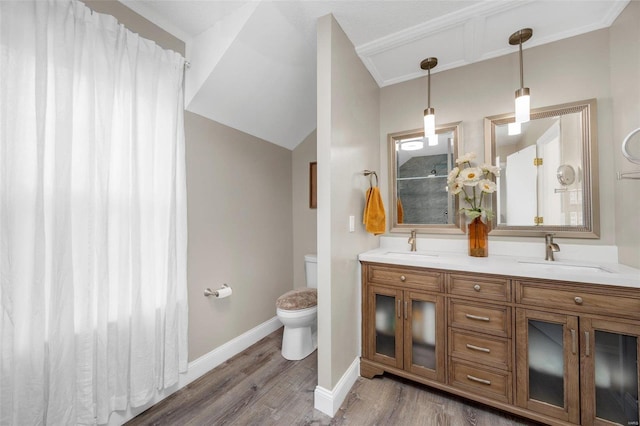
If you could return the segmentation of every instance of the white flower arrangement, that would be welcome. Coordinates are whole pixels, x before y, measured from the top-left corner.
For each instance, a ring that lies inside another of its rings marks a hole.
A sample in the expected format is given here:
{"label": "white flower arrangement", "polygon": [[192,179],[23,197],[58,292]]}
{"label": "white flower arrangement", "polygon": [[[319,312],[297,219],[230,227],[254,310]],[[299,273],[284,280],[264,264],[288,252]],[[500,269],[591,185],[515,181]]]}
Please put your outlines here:
{"label": "white flower arrangement", "polygon": [[484,164],[479,167],[472,166],[471,161],[476,158],[476,154],[471,152],[465,154],[456,160],[456,166],[449,173],[447,180],[449,191],[455,195],[460,195],[469,206],[461,208],[460,211],[465,213],[471,220],[480,217],[484,220],[492,218],[493,214],[490,210],[482,206],[484,195],[493,193],[496,189],[496,185],[491,178],[500,176],[500,168],[489,164]]}

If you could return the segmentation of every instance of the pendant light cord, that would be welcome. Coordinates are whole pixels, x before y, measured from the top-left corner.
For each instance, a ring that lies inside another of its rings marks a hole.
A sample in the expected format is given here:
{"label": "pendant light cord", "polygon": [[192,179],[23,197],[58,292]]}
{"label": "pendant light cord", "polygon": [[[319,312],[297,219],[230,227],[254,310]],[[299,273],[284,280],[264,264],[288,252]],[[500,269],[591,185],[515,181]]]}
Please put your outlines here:
{"label": "pendant light cord", "polygon": [[520,39],[519,46],[519,52],[520,72],[520,76],[521,88],[524,88],[523,77],[523,62],[522,43],[522,39]]}
{"label": "pendant light cord", "polygon": [[430,67],[428,70],[428,108],[432,108],[430,106]]}

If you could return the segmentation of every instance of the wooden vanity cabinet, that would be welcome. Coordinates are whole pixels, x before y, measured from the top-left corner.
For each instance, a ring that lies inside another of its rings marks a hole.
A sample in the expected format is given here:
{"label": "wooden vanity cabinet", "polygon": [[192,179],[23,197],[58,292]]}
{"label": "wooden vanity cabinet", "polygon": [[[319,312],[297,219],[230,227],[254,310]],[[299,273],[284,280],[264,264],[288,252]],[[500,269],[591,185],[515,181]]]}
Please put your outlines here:
{"label": "wooden vanity cabinet", "polygon": [[578,322],[575,316],[518,308],[516,312],[516,332],[517,404],[521,407],[547,415],[570,423],[580,423],[580,406],[579,401],[580,389],[579,385]]}
{"label": "wooden vanity cabinet", "polygon": [[512,341],[511,281],[502,277],[479,274],[447,274],[448,318],[448,352],[449,369],[448,384],[467,392],[478,393],[486,397],[509,404],[513,402]]}
{"label": "wooden vanity cabinet", "polygon": [[371,378],[386,371],[550,425],[638,425],[640,329],[640,293],[637,288],[531,279],[362,262],[363,304],[361,376]]}
{"label": "wooden vanity cabinet", "polygon": [[[376,265],[362,267],[367,281],[363,293],[363,358],[370,360],[379,365],[403,371],[426,379],[445,382],[445,311],[443,291],[443,277],[441,273],[427,273],[410,269]],[[368,374],[365,367],[360,374],[371,377],[382,372]]]}
{"label": "wooden vanity cabinet", "polygon": [[639,421],[638,405],[639,383],[638,355],[640,348],[640,322],[623,322],[596,318],[580,317],[581,334],[584,338],[581,347],[581,385],[585,390],[581,396],[581,411],[582,425],[609,425],[614,424],[637,425]]}
{"label": "wooden vanity cabinet", "polygon": [[517,281],[516,286],[516,325],[517,405],[570,423],[588,425],[637,425],[639,384],[638,354],[640,346],[640,299],[635,290],[609,286],[587,286],[574,283],[555,282]]}

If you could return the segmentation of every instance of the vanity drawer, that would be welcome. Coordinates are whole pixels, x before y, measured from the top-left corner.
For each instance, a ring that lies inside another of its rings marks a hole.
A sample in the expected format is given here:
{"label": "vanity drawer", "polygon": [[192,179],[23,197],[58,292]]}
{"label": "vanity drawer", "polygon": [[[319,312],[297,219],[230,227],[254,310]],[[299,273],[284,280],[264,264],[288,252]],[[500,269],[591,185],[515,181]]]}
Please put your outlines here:
{"label": "vanity drawer", "polygon": [[468,364],[457,360],[451,360],[450,366],[450,385],[473,393],[504,402],[508,403],[512,403],[512,373]]}
{"label": "vanity drawer", "polygon": [[626,289],[612,286],[608,287],[593,285],[581,285],[559,282],[555,283],[522,281],[516,281],[516,303],[531,305],[538,307],[543,306],[551,308],[565,309],[576,312],[587,312],[599,314],[614,314],[618,316],[624,316],[636,319],[640,318],[640,299],[636,293],[632,294]]}
{"label": "vanity drawer", "polygon": [[401,267],[370,265],[368,268],[368,281],[374,283],[401,286],[404,288],[412,288],[420,290],[424,290],[442,292],[444,291],[443,274],[439,272],[433,272],[424,270]]}
{"label": "vanity drawer", "polygon": [[495,335],[502,337],[511,337],[511,332],[510,322],[511,320],[511,308],[507,307],[484,304],[479,304],[459,300],[449,299],[450,326],[473,331]]}
{"label": "vanity drawer", "polygon": [[450,356],[466,360],[473,363],[479,363],[505,370],[511,370],[511,339],[488,336],[483,334],[471,333],[456,329],[449,328]]}
{"label": "vanity drawer", "polygon": [[474,297],[472,298],[489,299],[499,301],[511,301],[511,286],[510,280],[506,278],[478,275],[468,275],[450,274],[448,281],[448,292],[453,295]]}

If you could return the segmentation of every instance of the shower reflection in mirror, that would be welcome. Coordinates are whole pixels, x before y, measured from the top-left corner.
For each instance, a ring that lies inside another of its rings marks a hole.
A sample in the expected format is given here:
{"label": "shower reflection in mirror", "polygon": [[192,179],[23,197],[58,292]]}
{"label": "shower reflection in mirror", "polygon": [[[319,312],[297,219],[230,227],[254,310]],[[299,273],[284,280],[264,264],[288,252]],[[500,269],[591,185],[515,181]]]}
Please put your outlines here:
{"label": "shower reflection in mirror", "polygon": [[436,135],[426,138],[421,130],[395,133],[390,136],[390,170],[392,193],[392,204],[398,208],[393,213],[392,229],[418,225],[457,227],[456,215],[449,215],[448,211],[457,211],[456,198],[449,195],[446,182],[449,171],[454,167],[457,151],[458,123],[440,126],[436,131]]}

